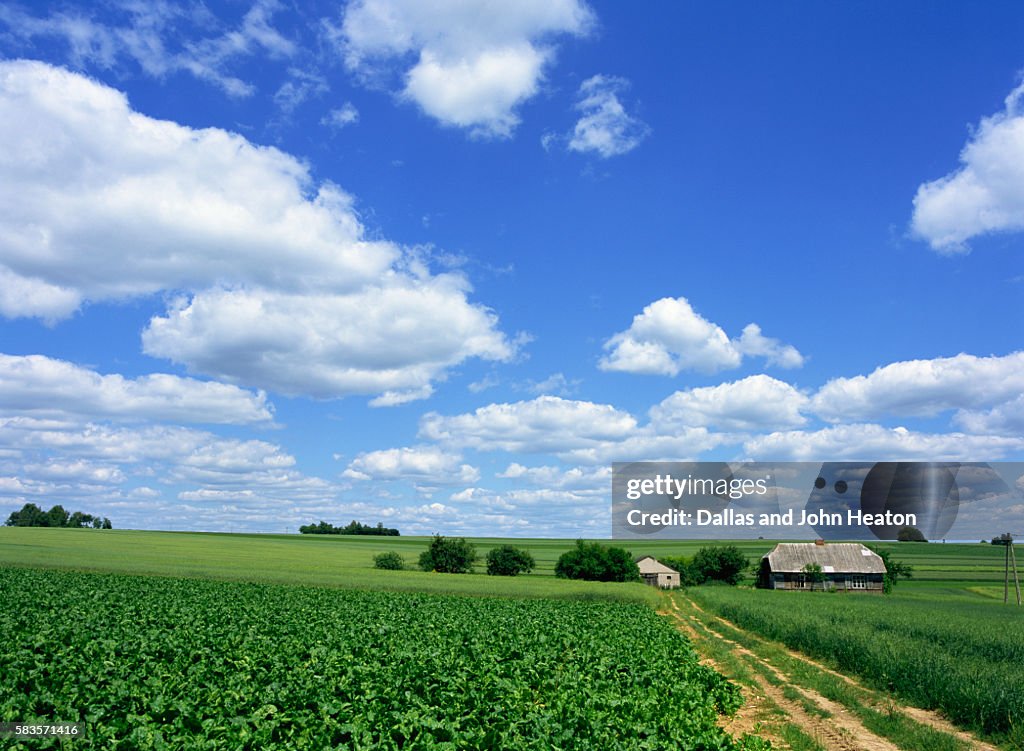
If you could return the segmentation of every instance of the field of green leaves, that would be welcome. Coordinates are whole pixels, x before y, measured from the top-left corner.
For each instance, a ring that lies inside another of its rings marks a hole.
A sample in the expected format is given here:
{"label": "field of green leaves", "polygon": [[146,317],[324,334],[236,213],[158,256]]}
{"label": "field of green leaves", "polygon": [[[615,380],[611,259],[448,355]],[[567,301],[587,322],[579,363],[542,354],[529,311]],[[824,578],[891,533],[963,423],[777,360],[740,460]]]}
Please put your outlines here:
{"label": "field of green leaves", "polygon": [[960,726],[996,735],[1019,732],[1024,725],[1024,610],[975,596],[928,597],[912,592],[886,597],[797,592],[734,590],[726,588],[697,588],[689,593],[699,604],[739,626],[835,665],[840,671],[859,675],[876,688],[893,691],[902,698],[925,708],[938,708]]}
{"label": "field of green leaves", "polygon": [[[694,749],[762,748],[755,738],[736,744],[715,725],[719,713],[733,711],[741,700],[737,689],[698,661],[688,642],[649,606],[636,603],[440,596],[188,579],[0,568],[0,634],[0,721],[84,722],[86,735],[71,742],[76,749]],[[57,743],[33,738],[12,748],[48,748]]]}

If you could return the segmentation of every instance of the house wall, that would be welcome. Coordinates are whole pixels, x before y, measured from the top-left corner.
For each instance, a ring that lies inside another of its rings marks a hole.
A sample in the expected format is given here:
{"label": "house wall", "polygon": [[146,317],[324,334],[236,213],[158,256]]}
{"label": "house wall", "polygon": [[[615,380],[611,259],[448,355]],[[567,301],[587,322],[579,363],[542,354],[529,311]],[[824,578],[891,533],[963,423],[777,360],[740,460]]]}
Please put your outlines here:
{"label": "house wall", "polygon": [[647,584],[658,587],[667,588],[675,588],[680,585],[678,573],[671,574],[669,573],[652,573],[650,574],[641,574],[642,581]]}
{"label": "house wall", "polygon": [[825,574],[825,581],[812,584],[805,575],[799,573],[779,572],[771,572],[769,578],[770,589],[803,590],[820,589],[855,592],[873,592],[878,593],[883,591],[883,574],[862,574],[838,572]]}
{"label": "house wall", "polygon": [[680,583],[679,580],[679,574],[662,573],[658,575],[658,586],[671,588],[678,587]]}

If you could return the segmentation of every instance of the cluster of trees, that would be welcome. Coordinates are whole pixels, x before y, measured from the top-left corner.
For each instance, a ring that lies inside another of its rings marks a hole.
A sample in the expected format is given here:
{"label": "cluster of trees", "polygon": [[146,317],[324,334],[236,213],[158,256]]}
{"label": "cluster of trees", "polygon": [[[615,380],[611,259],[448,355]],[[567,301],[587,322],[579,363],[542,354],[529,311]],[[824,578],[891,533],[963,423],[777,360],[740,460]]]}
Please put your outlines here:
{"label": "cluster of trees", "polygon": [[556,577],[563,578],[610,582],[640,581],[639,569],[631,554],[622,548],[607,546],[594,542],[587,542],[577,539],[575,548],[561,555],[556,563],[555,570]]}
{"label": "cluster of trees", "polygon": [[336,527],[322,520],[317,524],[303,525],[299,527],[299,533],[304,534],[354,535],[400,536],[399,529],[387,528],[380,522],[375,526],[365,525],[354,520],[344,527]]}
{"label": "cluster of trees", "polygon": [[991,539],[991,545],[997,545],[1007,546],[1013,544],[1014,538],[1011,533],[1005,533]]}
{"label": "cluster of trees", "polygon": [[[446,573],[470,573],[478,557],[475,546],[463,538],[447,538],[440,535],[435,535],[426,551],[421,554],[418,560],[418,567],[424,571]],[[532,556],[528,551],[509,545],[503,545],[490,550],[486,558],[488,575],[505,576],[513,576],[523,573],[529,573],[536,565]],[[374,564],[377,569],[400,570],[406,568],[405,562],[401,554],[393,551],[379,554],[374,557]]]}
{"label": "cluster of trees", "polygon": [[[555,569],[556,577],[611,582],[640,581],[639,569],[630,552],[622,548],[577,540],[576,546],[558,559]],[[679,573],[682,586],[693,586],[714,581],[735,585],[741,581],[750,564],[745,554],[736,546],[728,545],[701,548],[691,559],[683,557],[663,557],[658,560]]]}
{"label": "cluster of trees", "polygon": [[78,511],[70,513],[60,505],[55,505],[46,511],[32,503],[27,503],[18,511],[12,512],[5,523],[6,526],[32,527],[47,527],[113,529],[109,518],[96,516]]}
{"label": "cluster of trees", "polygon": [[711,582],[718,582],[736,586],[742,580],[750,566],[749,561],[741,549],[734,545],[703,547],[691,558],[669,556],[658,559],[663,563],[679,572],[681,586],[695,586]]}

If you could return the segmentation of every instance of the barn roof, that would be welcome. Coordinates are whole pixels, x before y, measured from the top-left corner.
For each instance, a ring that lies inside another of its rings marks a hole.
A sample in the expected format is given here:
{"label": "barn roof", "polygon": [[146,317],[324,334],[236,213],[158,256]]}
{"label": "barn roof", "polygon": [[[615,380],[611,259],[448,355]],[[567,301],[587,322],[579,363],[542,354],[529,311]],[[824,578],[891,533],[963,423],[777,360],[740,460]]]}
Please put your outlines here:
{"label": "barn roof", "polygon": [[636,562],[641,574],[678,573],[677,571],[661,563],[651,556],[644,556],[637,559]]}
{"label": "barn roof", "polygon": [[886,569],[881,557],[859,543],[830,543],[826,544],[806,543],[779,543],[771,552],[764,556],[769,562],[772,572],[802,572],[807,564],[815,563],[821,566],[824,573],[885,573]]}

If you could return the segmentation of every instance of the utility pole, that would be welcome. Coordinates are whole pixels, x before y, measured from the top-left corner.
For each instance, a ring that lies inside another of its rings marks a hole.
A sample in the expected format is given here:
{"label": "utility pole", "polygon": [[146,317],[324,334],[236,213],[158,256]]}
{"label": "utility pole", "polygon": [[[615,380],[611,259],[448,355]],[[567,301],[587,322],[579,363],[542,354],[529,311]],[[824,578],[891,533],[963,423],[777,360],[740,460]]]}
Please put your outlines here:
{"label": "utility pole", "polygon": [[1009,552],[1013,572],[1017,605],[1020,606],[1022,601],[1020,584],[1015,559],[1015,553],[1013,547],[1013,540],[1011,539],[1007,547]]}
{"label": "utility pole", "polygon": [[1008,604],[1008,588],[1010,571],[1012,567],[1015,588],[1016,602],[1019,607],[1022,603],[1021,591],[1013,546],[1015,535],[1012,533],[1005,533],[1002,537],[1006,548],[1004,558],[1004,604]]}

